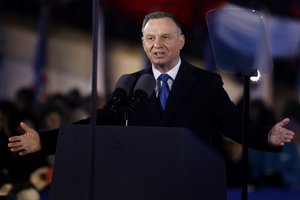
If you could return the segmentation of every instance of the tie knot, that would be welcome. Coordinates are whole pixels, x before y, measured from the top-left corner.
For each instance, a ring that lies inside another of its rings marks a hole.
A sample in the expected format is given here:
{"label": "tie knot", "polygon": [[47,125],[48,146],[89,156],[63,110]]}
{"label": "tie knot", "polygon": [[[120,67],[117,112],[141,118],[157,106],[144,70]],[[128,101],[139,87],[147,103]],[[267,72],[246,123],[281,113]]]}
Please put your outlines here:
{"label": "tie knot", "polygon": [[159,80],[162,80],[163,82],[167,82],[167,80],[171,77],[167,74],[162,74],[159,76]]}

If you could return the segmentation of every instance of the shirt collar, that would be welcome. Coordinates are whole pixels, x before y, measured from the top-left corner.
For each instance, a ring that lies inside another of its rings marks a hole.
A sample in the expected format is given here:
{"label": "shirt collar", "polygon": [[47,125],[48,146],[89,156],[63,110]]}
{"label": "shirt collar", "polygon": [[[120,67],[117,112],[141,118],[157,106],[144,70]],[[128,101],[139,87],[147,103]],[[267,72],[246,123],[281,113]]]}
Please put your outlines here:
{"label": "shirt collar", "polygon": [[[176,77],[180,66],[181,64],[181,60],[179,57],[179,62],[170,70],[166,73],[173,79],[171,80],[175,80]],[[152,63],[152,68],[153,74],[156,80],[157,80],[157,79],[162,73],[155,68],[153,64]]]}

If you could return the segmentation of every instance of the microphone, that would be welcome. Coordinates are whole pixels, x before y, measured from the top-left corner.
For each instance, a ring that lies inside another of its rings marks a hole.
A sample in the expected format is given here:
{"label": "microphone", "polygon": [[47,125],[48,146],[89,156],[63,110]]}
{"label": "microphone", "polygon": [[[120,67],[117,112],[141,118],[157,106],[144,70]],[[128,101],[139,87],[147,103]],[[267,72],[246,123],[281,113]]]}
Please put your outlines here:
{"label": "microphone", "polygon": [[126,100],[130,90],[133,85],[135,81],[135,77],[133,75],[125,74],[120,77],[115,86],[114,93],[113,91],[112,96],[109,101],[108,104],[109,109],[113,112],[116,113],[119,111],[121,103],[122,104]]}
{"label": "microphone", "polygon": [[154,89],[156,84],[156,80],[155,79],[152,75],[148,74],[143,74],[138,80],[135,86],[133,95],[130,100],[129,102],[128,109],[128,113],[133,114],[134,110],[135,110],[136,106],[142,102],[151,95]]}

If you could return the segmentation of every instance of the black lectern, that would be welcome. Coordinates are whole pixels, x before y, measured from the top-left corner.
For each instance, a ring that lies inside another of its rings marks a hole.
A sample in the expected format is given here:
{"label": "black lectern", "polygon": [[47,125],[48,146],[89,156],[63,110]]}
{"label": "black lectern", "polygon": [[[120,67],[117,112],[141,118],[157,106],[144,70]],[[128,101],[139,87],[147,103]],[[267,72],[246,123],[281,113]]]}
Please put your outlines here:
{"label": "black lectern", "polygon": [[[139,127],[97,126],[95,154],[95,184],[91,187],[95,187],[95,200],[215,200],[221,200],[226,199],[226,184],[225,165],[222,156],[187,129],[181,128],[153,127]],[[50,195],[50,200],[83,200],[88,199],[89,186],[89,173],[91,157],[90,158],[89,147],[90,143],[89,139],[90,125],[67,125],[61,127],[58,141],[53,180]]]}

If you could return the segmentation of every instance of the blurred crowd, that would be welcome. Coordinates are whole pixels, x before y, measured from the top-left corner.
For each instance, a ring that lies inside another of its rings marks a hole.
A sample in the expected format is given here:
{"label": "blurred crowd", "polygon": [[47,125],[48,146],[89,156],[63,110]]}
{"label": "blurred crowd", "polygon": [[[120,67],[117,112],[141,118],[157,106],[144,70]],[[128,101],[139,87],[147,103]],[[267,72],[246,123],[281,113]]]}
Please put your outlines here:
{"label": "blurred crowd", "polygon": [[[248,162],[249,166],[248,174],[249,186],[256,188],[272,187],[279,188],[300,189],[300,133],[300,105],[296,100],[292,100],[285,103],[281,117],[288,116],[291,120],[288,127],[296,133],[294,142],[285,145],[281,153],[266,152],[249,149],[249,158]],[[224,137],[223,149],[226,162],[228,186],[233,187],[237,187],[241,186],[242,168],[242,145],[236,143]],[[252,121],[268,126],[278,121],[278,118],[272,110],[268,109],[261,99],[251,100],[250,107],[250,112],[249,116]],[[242,107],[239,103],[237,107]]]}
{"label": "blurred crowd", "polygon": [[64,123],[70,123],[89,116],[90,108],[90,97],[82,97],[80,93],[75,89],[65,95],[57,94],[49,95],[44,102],[37,101],[32,90],[25,88],[21,88],[17,93],[14,100],[4,100],[0,101],[0,196],[9,193],[9,192],[14,193],[19,190],[16,188],[31,188],[35,189],[39,192],[48,191],[51,180],[52,170],[55,156],[50,156],[46,157],[39,154],[39,153],[22,157],[15,153],[11,153],[7,146],[9,136],[24,134],[18,124],[22,121],[26,122],[33,128],[40,130],[45,130],[57,128]]}

